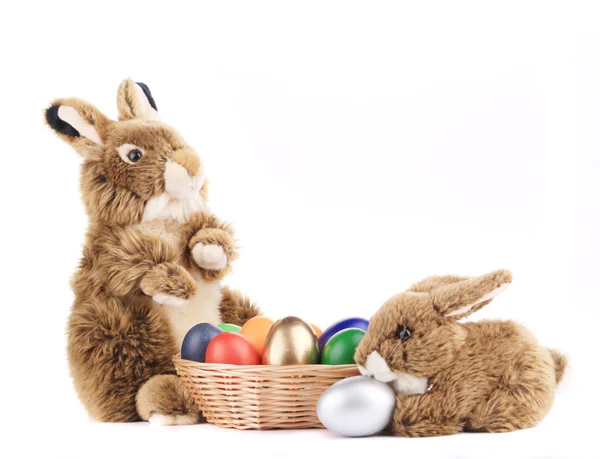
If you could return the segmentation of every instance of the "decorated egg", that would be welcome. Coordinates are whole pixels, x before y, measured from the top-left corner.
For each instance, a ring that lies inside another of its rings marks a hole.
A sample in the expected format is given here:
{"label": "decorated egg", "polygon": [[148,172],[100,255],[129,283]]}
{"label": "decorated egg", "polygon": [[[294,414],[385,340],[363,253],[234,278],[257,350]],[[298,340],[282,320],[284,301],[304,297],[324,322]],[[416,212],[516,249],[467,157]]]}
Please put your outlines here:
{"label": "decorated egg", "polygon": [[340,435],[355,437],[369,436],[382,431],[391,421],[395,405],[396,396],[392,387],[387,384],[366,376],[356,376],[341,380],[328,388],[320,397],[317,404],[317,414],[320,421],[326,428]]}
{"label": "decorated egg", "polygon": [[356,317],[354,318],[348,318],[335,323],[324,330],[322,334],[319,339],[319,343],[320,349],[323,349],[328,340],[339,331],[350,328],[358,328],[366,331],[368,327],[369,323],[366,319]]}
{"label": "decorated egg", "polygon": [[261,316],[257,316],[248,320],[241,328],[240,333],[248,339],[255,347],[259,355],[262,354],[266,338],[274,322],[269,318]]}
{"label": "decorated egg", "polygon": [[270,365],[285,365],[308,364],[315,364],[319,362],[318,340],[311,326],[302,320],[296,317],[290,316],[276,321],[271,328],[265,342],[264,350],[262,356],[262,363]]}
{"label": "decorated egg", "polygon": [[241,329],[242,328],[238,325],[227,323],[223,323],[218,325],[218,328],[226,332],[232,332],[239,333]]}
{"label": "decorated egg", "polygon": [[214,363],[238,365],[260,365],[260,357],[252,343],[242,335],[234,332],[223,332],[213,338],[207,347],[205,361],[208,363]]}
{"label": "decorated egg", "polygon": [[181,358],[198,362],[204,362],[207,348],[212,339],[223,332],[219,328],[209,323],[200,323],[191,328],[184,337],[181,350]]}
{"label": "decorated egg", "polygon": [[356,328],[348,328],[340,331],[331,337],[325,345],[321,353],[321,363],[329,365],[354,364],[354,355],[358,345],[366,333],[364,330]]}
{"label": "decorated egg", "polygon": [[319,327],[314,324],[311,323],[310,325],[318,339],[322,334],[323,333],[322,331]]}

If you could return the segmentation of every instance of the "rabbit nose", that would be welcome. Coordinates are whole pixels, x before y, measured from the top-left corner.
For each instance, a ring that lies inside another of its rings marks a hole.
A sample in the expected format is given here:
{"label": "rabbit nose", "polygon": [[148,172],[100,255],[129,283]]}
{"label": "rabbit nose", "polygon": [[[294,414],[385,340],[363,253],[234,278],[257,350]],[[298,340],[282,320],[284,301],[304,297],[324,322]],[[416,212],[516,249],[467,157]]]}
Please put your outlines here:
{"label": "rabbit nose", "polygon": [[179,165],[185,169],[191,177],[195,176],[199,171],[201,166],[200,161],[198,157],[193,151],[186,149],[175,150],[171,156],[171,160]]}
{"label": "rabbit nose", "polygon": [[193,178],[186,169],[179,164],[175,162],[168,160],[165,166],[164,181],[165,179],[165,191],[171,196],[178,199],[188,198],[193,193],[195,188],[194,185],[195,182]]}

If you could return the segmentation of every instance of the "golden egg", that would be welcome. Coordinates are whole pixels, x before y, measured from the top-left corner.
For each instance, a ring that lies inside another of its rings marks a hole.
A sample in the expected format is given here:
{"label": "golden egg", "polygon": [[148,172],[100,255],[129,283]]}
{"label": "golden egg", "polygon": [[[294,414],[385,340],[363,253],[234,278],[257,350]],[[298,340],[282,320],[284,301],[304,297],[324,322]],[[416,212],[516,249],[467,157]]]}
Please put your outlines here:
{"label": "golden egg", "polygon": [[297,317],[289,316],[275,322],[272,326],[265,340],[264,350],[262,356],[262,363],[269,365],[286,365],[315,364],[319,363],[319,355],[318,340],[313,330],[310,325]]}

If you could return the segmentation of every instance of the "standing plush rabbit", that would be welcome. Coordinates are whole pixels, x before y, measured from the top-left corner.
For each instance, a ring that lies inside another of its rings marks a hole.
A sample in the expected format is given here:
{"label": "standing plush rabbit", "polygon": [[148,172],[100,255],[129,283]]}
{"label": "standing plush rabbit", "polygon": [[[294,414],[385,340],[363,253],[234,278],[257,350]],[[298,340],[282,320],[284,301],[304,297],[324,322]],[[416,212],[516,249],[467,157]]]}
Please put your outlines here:
{"label": "standing plush rabbit", "polygon": [[258,313],[258,309],[244,296],[221,285],[221,279],[230,271],[230,263],[236,256],[236,247],[231,228],[211,214],[206,207],[206,184],[202,163],[197,155],[176,130],[159,120],[156,105],[147,86],[128,79],[120,85],[117,98],[119,121],[112,121],[90,104],[76,98],[55,100],[45,112],[47,124],[82,156],[81,191],[90,222],[80,265],[72,281],[75,299],[68,325],[68,357],[75,386],[81,400],[92,417],[102,421],[122,422],[142,419],[161,424],[188,424],[200,421],[200,413],[178,378],[171,360],[188,329],[200,322],[241,324]]}
{"label": "standing plush rabbit", "polygon": [[567,361],[563,355],[539,345],[533,335],[521,325],[511,321],[485,321],[464,324],[457,321],[487,304],[510,284],[512,278],[508,271],[500,270],[480,277],[434,276],[415,284],[407,291],[390,298],[372,319],[367,332],[356,352],[355,359],[362,373],[393,385],[397,394],[391,429],[396,435],[416,437],[454,434],[463,431],[503,432],[532,427],[545,416],[553,403],[555,388],[562,378]]}

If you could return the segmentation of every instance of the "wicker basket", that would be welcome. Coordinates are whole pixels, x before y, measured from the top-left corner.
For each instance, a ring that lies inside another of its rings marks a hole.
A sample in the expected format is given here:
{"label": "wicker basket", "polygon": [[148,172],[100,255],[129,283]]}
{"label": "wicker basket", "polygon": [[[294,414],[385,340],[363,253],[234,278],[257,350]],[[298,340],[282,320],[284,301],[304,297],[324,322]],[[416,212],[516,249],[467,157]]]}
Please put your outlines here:
{"label": "wicker basket", "polygon": [[284,366],[268,365],[246,366],[199,363],[182,359],[178,354],[173,359],[177,372],[192,395],[207,421],[221,427],[241,429],[298,429],[323,427],[316,414],[316,405],[320,396],[329,386],[342,379],[360,374],[356,365],[302,365]]}

